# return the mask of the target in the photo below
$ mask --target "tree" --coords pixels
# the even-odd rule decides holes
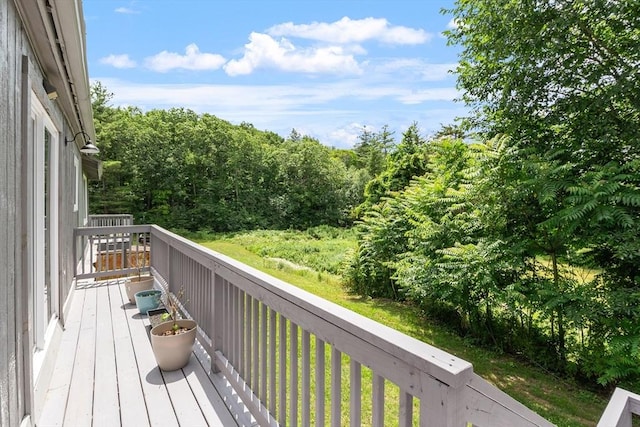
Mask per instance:
[[[402,190],[415,178],[420,176],[427,172],[428,159],[431,147],[420,134],[418,124],[414,121],[403,134],[402,141],[388,157],[386,168],[368,182],[364,190],[364,202],[355,210],[355,215],[359,216],[392,192]]]
[[[493,133],[500,132],[510,135],[515,140],[544,150],[562,148],[565,159],[574,161],[579,167],[597,162],[603,164],[611,160],[621,163],[638,157],[640,146],[637,142],[640,135],[640,75],[637,71],[640,63],[640,3],[633,1],[579,0],[541,0],[531,1],[509,0],[459,0],[450,12],[459,24],[455,29],[448,31],[449,43],[461,45],[463,49],[457,70],[459,88],[463,91],[463,100],[475,110],[474,123]]]
[[[637,162],[640,157],[640,50],[640,3],[627,1],[585,0],[459,0],[450,12],[459,25],[448,32],[449,42],[463,47],[457,72],[463,100],[473,108],[469,123],[489,137],[501,133],[507,134],[519,165],[511,170],[518,187],[500,199],[508,230],[522,242],[529,242],[528,255],[535,262],[536,251],[550,258],[553,266],[545,284],[546,300],[541,300],[551,317],[551,336],[556,335],[561,363],[570,349],[565,328],[578,318],[588,318],[587,334],[601,343],[587,348],[578,359],[586,354],[585,371],[598,376],[604,382],[640,375],[640,330],[640,313],[622,302],[632,300],[636,305],[640,281],[637,271],[640,255],[636,242],[640,240],[640,212]],[[562,265],[587,266],[599,272],[589,285],[599,291],[590,296],[561,276]]]
[[[361,133],[358,137],[359,141],[355,144],[354,149],[358,159],[358,166],[367,170],[372,178],[378,175],[385,168],[388,153],[392,150],[394,144],[393,133],[388,130],[388,126],[386,125],[378,132],[374,132],[364,127]]]
[[[331,149],[323,145],[315,139],[305,136],[298,141],[288,140],[279,148],[277,156],[281,160],[277,176],[278,188],[273,196],[274,202],[279,208],[283,226],[303,229],[321,224],[340,225],[346,215],[347,196],[346,191],[348,187],[346,169],[343,163],[332,156]]]

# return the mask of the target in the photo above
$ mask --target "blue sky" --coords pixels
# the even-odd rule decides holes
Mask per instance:
[[[286,137],[294,127],[300,134],[311,136],[330,146],[345,148],[353,146],[364,127],[374,132],[387,124],[398,140],[411,123],[417,122],[424,135],[428,135],[466,112],[464,104],[452,101],[460,95],[455,88],[455,76],[447,72],[456,65],[459,48],[447,46],[442,32],[452,25],[451,17],[440,13],[441,8],[450,8],[454,0],[350,0],[282,1],[142,0],[136,1],[84,0],[83,6],[87,30],[87,51],[90,79],[101,81],[113,95],[113,106],[135,105],[143,109],[182,107],[213,115],[236,124],[247,122],[262,130],[270,130]]]

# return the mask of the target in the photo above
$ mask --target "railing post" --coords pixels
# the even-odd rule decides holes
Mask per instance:
[[[616,388],[597,425],[599,427],[615,426],[618,427],[631,427],[633,424],[633,414],[640,415],[640,395],[630,392],[620,388]]]

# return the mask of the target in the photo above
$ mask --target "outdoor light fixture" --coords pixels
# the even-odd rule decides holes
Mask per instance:
[[[48,80],[44,79],[43,82],[43,86],[47,95],[50,100],[56,100],[58,97],[57,89]]]
[[[91,154],[96,154],[101,151],[93,144],[89,135],[85,131],[80,131],[73,136],[73,138],[68,140],[65,137],[65,145],[76,140],[77,137],[82,134],[84,139],[85,143],[80,149],[80,153]]]

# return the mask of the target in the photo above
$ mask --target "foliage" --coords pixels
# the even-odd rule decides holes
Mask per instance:
[[[444,139],[431,142],[427,173],[415,179],[403,190],[391,193],[367,211],[358,227],[358,245],[345,276],[349,290],[364,295],[409,300],[481,343],[524,355],[549,369],[590,379],[599,378],[602,383],[632,379],[638,376],[638,314],[637,269],[636,207],[639,200],[636,167],[632,162],[622,168],[611,164],[588,173],[579,181],[565,172],[571,167],[557,161],[553,153],[536,157],[514,145],[509,137],[497,137],[484,143],[468,144]],[[606,258],[612,265],[594,261]]]
[[[523,275],[530,282],[521,298],[529,312],[536,313],[537,328],[547,334],[549,346],[556,354],[556,369],[598,377],[603,384],[640,377],[637,348],[639,315],[627,302],[635,305],[640,287],[637,263],[639,234],[638,171],[640,124],[640,78],[637,72],[640,56],[636,47],[640,39],[640,7],[636,2],[572,1],[459,0],[450,12],[458,25],[448,32],[449,43],[462,45],[458,70],[458,85],[464,101],[474,110],[467,123],[488,135],[508,134],[506,157],[485,180],[483,194],[494,194],[494,214],[504,221],[504,229],[494,229],[494,237],[509,242],[513,254],[525,260]],[[576,268],[588,268],[598,273],[581,283],[570,274]],[[549,260],[549,267],[541,268],[540,258]]]
[[[298,269],[311,269],[318,272],[336,275],[340,273],[347,255],[354,249],[355,235],[352,229],[348,229],[325,226],[317,226],[303,231],[293,230],[257,230],[249,232],[233,233],[229,235],[210,234],[188,235],[198,242],[205,242],[215,240],[229,242],[242,246],[266,259],[282,263],[286,260]]]
[[[237,126],[208,114],[200,114],[181,108],[143,112],[137,108],[113,108],[108,105],[112,95],[98,82],[91,88],[101,157],[104,161],[104,180],[93,184],[90,194],[92,210],[101,213],[132,212],[138,222],[155,223],[167,227],[194,231],[199,230],[226,231],[259,228],[305,228],[321,224],[342,225],[349,223],[349,211],[362,200],[362,189],[368,177],[354,166],[348,168],[342,158],[335,156],[332,149],[311,138],[292,132],[291,138],[286,140],[271,132],[261,131],[246,123]]]
[[[640,39],[640,6],[637,2],[597,1],[577,1],[459,0],[450,12],[459,25],[448,32],[449,42],[463,47],[457,71],[459,85],[466,103],[474,107],[476,114],[474,121],[490,132],[503,132],[527,144],[544,150],[562,148],[565,160],[571,160],[579,165],[588,165],[595,161],[606,163],[611,160],[622,162],[638,156],[639,90],[640,76],[637,72],[640,56],[637,46]]]
[[[378,132],[374,132],[369,130],[365,127],[359,136],[358,141],[354,147],[358,166],[364,169],[368,172],[370,177],[376,177],[385,167],[387,156],[394,146],[393,133],[389,131],[386,125]]]
[[[402,141],[389,156],[385,169],[367,183],[364,189],[364,201],[354,212],[356,217],[360,217],[363,213],[377,203],[384,197],[407,186],[414,177],[421,176],[427,171],[427,167],[429,151],[429,146],[421,135],[417,123],[414,122],[403,134]]]

